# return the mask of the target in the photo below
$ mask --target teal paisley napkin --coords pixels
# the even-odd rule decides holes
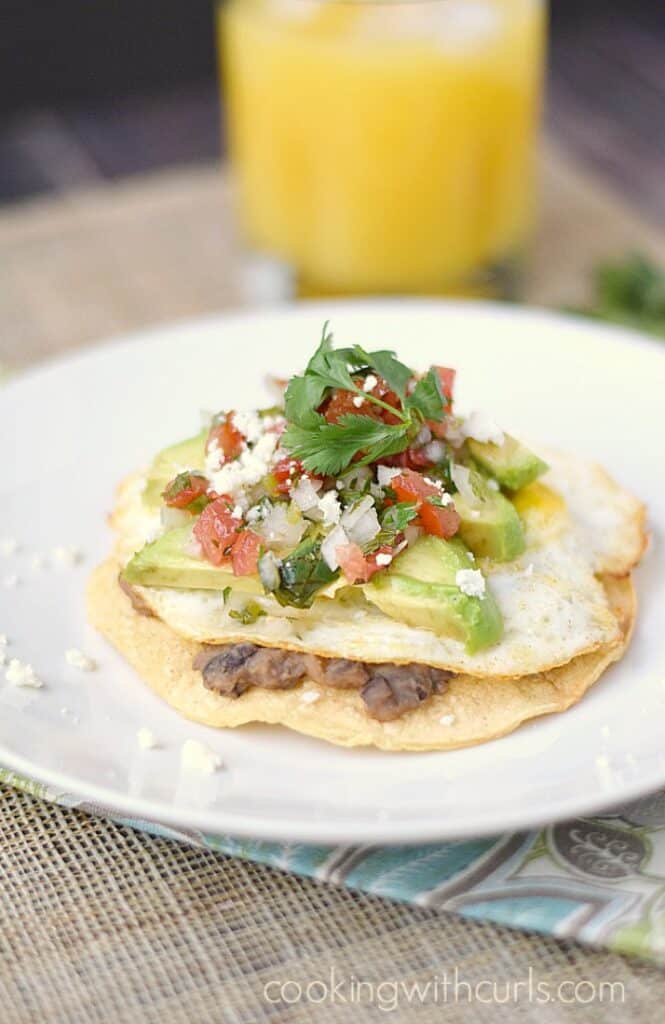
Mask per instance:
[[[531,832],[511,833],[495,837],[433,843],[416,846],[329,846],[275,843],[170,828],[153,821],[128,819],[112,808],[86,802],[1,768],[0,781],[17,787],[34,796],[111,819],[124,825],[231,856],[253,860],[282,870],[412,904],[451,911],[470,918],[566,937],[623,953],[634,953],[665,964],[665,790],[601,816],[576,819]]]

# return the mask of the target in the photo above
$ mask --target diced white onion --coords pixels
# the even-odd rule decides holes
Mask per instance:
[[[451,476],[453,481],[463,500],[473,507],[477,507],[481,505],[481,500],[476,494],[471,484],[470,475],[470,470],[466,467],[459,464],[453,464],[451,470]]]
[[[336,552],[338,548],[349,543],[349,539],[343,527],[338,525],[330,532],[321,545],[321,556],[332,571],[334,571],[339,568],[339,563]]]
[[[405,527],[404,533],[405,539],[408,546],[413,545],[417,539],[421,536],[422,530],[414,524],[410,524]]]
[[[192,522],[192,515],[184,509],[163,505],[160,510],[161,522],[164,528],[168,530],[187,525]]]
[[[396,467],[392,467],[379,465],[377,468],[377,479],[379,484],[384,487],[389,486],[392,479],[402,473],[402,469]]]
[[[259,560],[258,565],[259,575],[265,589],[270,592],[276,590],[280,584],[280,575],[279,571],[280,561],[276,557],[273,552],[267,551]]]
[[[306,528],[306,524],[300,516],[296,518],[289,510],[288,506],[283,503],[277,503],[268,511],[263,520],[255,524],[253,528],[264,540],[268,547],[292,547],[299,543]]]
[[[433,463],[438,463],[443,459],[446,453],[446,446],[442,441],[435,439],[426,444],[423,449],[423,453],[428,460]]]
[[[340,478],[341,486],[339,489],[361,489],[367,481],[371,479],[372,473],[369,467],[364,465],[353,467],[349,470]]]
[[[317,491],[314,487],[310,478],[304,475],[299,481],[292,493],[292,498],[301,510],[304,512],[314,508],[318,503],[318,496]]]

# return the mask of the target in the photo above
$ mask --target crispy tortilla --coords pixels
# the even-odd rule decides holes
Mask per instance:
[[[94,571],[88,586],[88,607],[91,623],[104,634],[155,692],[185,717],[212,727],[227,728],[250,723],[282,724],[299,732],[343,746],[373,746],[389,751],[447,750],[473,745],[507,734],[528,720],[544,714],[563,711],[576,703],[609,666],[623,655],[630,639],[636,613],[636,598],[631,578],[602,578],[605,591],[619,626],[619,639],[551,671],[510,679],[479,678],[465,675],[453,679],[446,694],[433,696],[418,709],[393,722],[381,723],[369,717],[358,692],[329,689],[306,681],[292,690],[266,690],[254,686],[237,699],[220,696],[205,688],[200,673],[191,667],[200,644],[180,637],[160,620],[139,615],[117,583],[119,562],[111,558]],[[313,702],[303,701],[303,693],[316,690],[320,696]]]

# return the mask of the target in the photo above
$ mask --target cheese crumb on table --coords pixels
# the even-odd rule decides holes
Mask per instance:
[[[0,647],[6,647],[8,644],[8,637],[4,634],[0,634]]]
[[[200,741],[189,739],[184,742],[181,748],[181,757],[180,761],[182,770],[194,774],[205,775],[212,774],[218,769],[222,767],[222,758]]]
[[[19,547],[18,541],[14,538],[2,538],[0,541],[0,556],[8,557],[14,554],[18,551]]]
[[[153,732],[148,727],[140,727],[136,735],[139,748],[143,750],[154,749],[158,744]]]
[[[97,664],[95,660],[76,648],[72,648],[65,651],[65,658],[68,664],[83,671],[92,671],[97,668]]]
[[[20,661],[19,659],[14,658],[10,660],[9,665],[5,673],[5,679],[13,685],[20,687],[35,688],[41,688],[43,684],[42,680],[37,676],[32,665]]]
[[[11,574],[4,577],[3,582],[4,586],[8,588],[12,588],[17,586],[20,581],[18,575],[14,574]]]
[[[82,560],[82,553],[76,548],[69,546],[56,546],[52,552],[52,558],[56,564],[69,567],[76,565]]]
[[[480,597],[484,596],[486,588],[485,580],[481,571],[476,569],[462,569],[457,571],[455,579],[456,584],[463,594],[472,597]]]

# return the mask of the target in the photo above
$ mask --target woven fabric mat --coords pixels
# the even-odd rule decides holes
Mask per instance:
[[[569,1021],[572,1012],[578,1020],[656,1020],[662,1015],[665,975],[657,969],[609,952],[595,952],[574,943],[535,936],[321,884],[240,859],[142,834],[115,823],[37,800],[4,785],[0,789],[0,1017],[2,1024],[116,1021],[203,1022],[308,1021],[325,1012],[329,1021],[383,1020],[393,1009],[399,1021],[453,1020]],[[17,206],[0,212],[0,361],[17,368],[115,332],[243,304],[237,245],[230,227],[230,185],[216,168],[194,168]],[[614,258],[634,246],[665,260],[665,237],[550,145],[543,150],[543,216],[531,266],[527,299],[545,304],[583,300],[589,270],[600,258]],[[373,990],[353,988],[354,979],[373,982]],[[441,995],[442,976],[459,985]],[[420,981],[422,997],[407,988]]]

